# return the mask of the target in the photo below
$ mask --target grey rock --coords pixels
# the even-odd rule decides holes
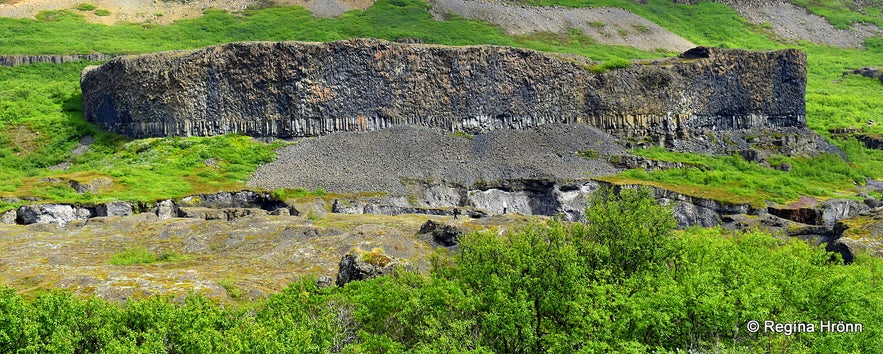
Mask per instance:
[[[601,187],[596,182],[588,181],[580,184],[572,185],[556,185],[555,196],[559,205],[559,213],[565,217],[568,221],[577,221],[581,220],[588,204],[588,198]]]
[[[227,216],[226,220],[233,220],[238,218],[247,217],[267,215],[267,212],[261,209],[255,208],[226,208],[222,210]]]
[[[67,55],[4,55],[0,56],[0,66],[13,66],[43,63],[53,63],[58,64],[62,63],[75,62],[83,60],[92,61],[103,61],[111,58],[115,55],[103,54],[71,54]]]
[[[531,201],[526,191],[509,192],[498,189],[489,189],[487,190],[475,190],[467,192],[467,203],[477,208],[486,210],[494,214],[498,214],[515,213],[528,215],[532,215]]]
[[[96,194],[100,191],[100,189],[109,187],[113,185],[112,179],[105,177],[99,177],[87,182],[83,182],[74,180],[69,181],[71,187],[79,194],[89,193]]]
[[[269,215],[280,216],[290,216],[290,210],[287,208],[279,208],[269,212]]]
[[[316,284],[319,289],[330,287],[334,284],[334,279],[328,276],[324,275],[322,275],[317,279]]]
[[[355,39],[328,43],[270,42],[231,43],[195,50],[117,57],[98,67],[85,68],[81,79],[86,119],[110,131],[134,137],[212,135],[235,133],[253,136],[292,137],[316,136],[338,131],[377,130],[399,124],[421,125],[452,131],[475,133],[504,128],[522,128],[552,123],[586,123],[599,128],[634,135],[708,128],[718,130],[797,126],[805,126],[806,55],[798,50],[754,51],[697,47],[684,53],[682,58],[659,59],[657,64],[633,64],[626,68],[594,74],[579,64],[552,55],[524,49],[492,46],[450,47],[395,43],[371,39]]]
[[[825,225],[833,225],[843,219],[855,217],[862,213],[871,210],[868,206],[863,203],[847,199],[831,199],[820,203],[819,208],[821,211],[821,218]]]
[[[104,217],[107,216],[130,216],[134,214],[134,210],[132,204],[127,202],[119,201],[102,204],[96,206],[96,216]]]
[[[332,204],[331,209],[332,213],[349,214],[362,214],[364,211],[364,207],[361,203],[354,201],[348,201],[342,202],[336,198]]]
[[[316,198],[311,201],[303,202],[298,202],[290,205],[291,214],[298,216],[307,217],[311,215],[314,217],[324,217],[327,213],[326,208],[326,204],[324,200],[320,198]]]
[[[17,222],[21,224],[54,224],[63,227],[75,220],[83,220],[87,219],[93,215],[91,211],[85,208],[75,207],[69,205],[49,204],[36,204],[32,205],[26,205],[19,208],[17,212],[18,215]]]
[[[269,193],[264,192],[260,193],[248,190],[233,192],[223,192],[212,194],[198,194],[182,198],[178,204],[182,207],[198,207],[219,209],[226,208],[257,208],[267,210],[272,210],[285,206],[285,204],[272,198]]]
[[[696,226],[709,227],[716,226],[721,224],[721,216],[714,210],[706,207],[700,206],[687,202],[676,202],[673,206],[673,215],[677,221],[680,228],[691,226]]]
[[[170,200],[164,200],[157,203],[156,208],[156,215],[159,220],[165,220],[170,219],[177,216],[178,212],[176,207],[174,203]]]
[[[225,210],[221,209],[208,208],[200,207],[179,207],[178,210],[178,216],[185,218],[191,218],[207,220],[228,220],[228,216]]]
[[[445,247],[452,247],[459,244],[459,238],[462,237],[467,230],[464,227],[432,220],[429,220],[423,224],[417,233],[419,235],[428,235],[432,237],[433,241]]]
[[[883,82],[883,67],[864,67],[857,69],[844,71],[843,76],[850,75],[858,75],[874,79],[879,79]]]
[[[399,268],[410,269],[410,263],[404,260],[380,254],[375,256],[369,260],[364,256],[367,252],[350,252],[343,256],[339,264],[339,270],[336,281],[337,285],[342,287],[347,283],[354,281],[364,280],[381,276],[393,274]]]
[[[9,210],[3,213],[0,217],[0,223],[9,224],[16,224],[17,214],[17,212],[14,208],[13,210]]]

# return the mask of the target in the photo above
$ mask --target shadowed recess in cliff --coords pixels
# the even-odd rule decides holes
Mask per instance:
[[[806,56],[798,50],[756,51],[704,48],[702,57],[691,55],[632,64],[624,68],[595,72],[588,63],[524,49],[489,46],[452,47],[395,43],[368,38],[328,43],[272,42],[233,43],[189,51],[167,52],[114,58],[102,66],[86,68],[81,78],[86,118],[110,131],[134,137],[179,136],[202,136],[236,133],[253,136],[290,137],[316,136],[338,131],[365,131],[405,124],[476,133],[505,128],[522,128],[552,123],[582,123],[626,135],[668,134],[703,128],[719,130],[805,125]]]

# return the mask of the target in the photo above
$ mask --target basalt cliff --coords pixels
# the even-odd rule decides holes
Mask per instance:
[[[206,136],[228,133],[281,138],[316,136],[339,131],[367,131],[405,124],[476,133],[503,128],[524,128],[553,123],[584,123],[621,136],[680,136],[699,129],[726,130],[753,128],[802,127],[805,123],[806,56],[798,50],[752,51],[697,47],[673,58],[636,62],[624,68],[603,70],[585,59],[547,54],[524,49],[489,46],[453,47],[397,43],[366,38],[328,43],[274,42],[233,43],[195,50],[117,57],[98,67],[86,68],[81,77],[86,118],[107,130],[137,138],[164,136]]]

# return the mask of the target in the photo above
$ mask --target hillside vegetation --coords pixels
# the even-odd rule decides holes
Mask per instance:
[[[654,203],[647,190],[628,190],[617,196],[606,191],[595,193],[585,224],[546,219],[503,233],[493,229],[462,236],[458,253],[436,252],[429,274],[401,271],[394,276],[348,283],[345,287],[318,288],[314,279],[304,279],[265,299],[245,302],[234,278],[218,282],[232,300],[221,305],[204,297],[129,299],[123,305],[60,291],[0,288],[0,352],[9,353],[317,353],[407,353],[772,352],[792,353],[883,352],[882,260],[859,253],[851,265],[843,265],[838,255],[796,239],[786,240],[762,233],[693,228],[675,232],[671,210]],[[286,143],[268,143],[237,135],[202,138],[162,138],[133,140],[102,131],[83,119],[79,74],[91,62],[0,67],[0,212],[24,203],[11,197],[39,197],[51,202],[92,203],[115,199],[150,201],[201,192],[241,188],[258,166],[274,159],[274,149]],[[627,60],[676,55],[602,45],[576,31],[509,36],[500,28],[452,16],[443,21],[434,20],[421,0],[378,0],[371,9],[347,13],[338,19],[317,19],[301,7],[269,8],[233,14],[210,10],[202,17],[164,26],[132,24],[108,26],[87,23],[74,12],[46,11],[35,20],[0,19],[0,54],[101,53],[138,53],[189,48],[240,40],[286,40],[327,41],[353,37],[408,38],[450,45],[487,44],[506,45],[588,56],[606,70],[628,65]],[[664,186],[731,201],[788,202],[803,194],[818,197],[853,196],[867,178],[883,178],[883,151],[868,149],[853,138],[834,137],[828,129],[849,127],[868,134],[883,134],[883,85],[871,79],[840,76],[845,69],[883,65],[883,38],[870,38],[865,50],[841,49],[803,43],[795,45],[809,54],[808,125],[843,149],[849,161],[830,154],[814,158],[771,157],[770,162],[794,166],[788,173],[737,158],[675,153],[656,148],[634,151],[648,158],[689,163],[693,167],[650,173],[634,169],[612,178]],[[750,24],[725,5],[708,1],[689,6],[666,1],[588,0],[539,0],[526,3],[571,6],[619,6],[634,12],[697,44],[754,49],[782,49],[763,26]],[[846,1],[796,1],[842,28],[854,22],[880,22],[879,1],[863,1],[864,9]],[[182,253],[152,251],[141,246],[114,253],[102,248],[103,261],[137,272],[152,264],[199,262]],[[113,183],[97,193],[75,194],[67,183],[108,177]],[[749,331],[749,321],[773,321],[784,326],[778,331]],[[325,194],[319,191],[275,191],[281,198]],[[238,269],[224,258],[225,275]],[[347,219],[347,227],[366,220]],[[317,226],[329,222],[313,215]],[[41,279],[22,276],[19,283]],[[851,332],[836,332],[849,324]]]
[[[0,352],[314,353],[319,352],[465,353],[678,352],[785,353],[876,352],[883,350],[881,312],[881,259],[862,257],[848,267],[829,261],[830,254],[796,240],[787,242],[759,233],[732,234],[712,229],[671,233],[674,222],[670,211],[656,204],[646,191],[627,191],[618,196],[598,192],[588,213],[588,224],[553,221],[525,226],[511,233],[481,232],[464,237],[458,254],[436,253],[430,276],[400,270],[395,276],[348,283],[345,287],[318,288],[313,279],[305,279],[262,301],[242,306],[222,306],[200,297],[189,297],[174,304],[169,298],[134,299],[122,306],[93,299],[80,299],[63,292],[47,292],[27,300],[7,287],[0,290]],[[745,325],[751,321],[775,321],[781,329],[753,332]],[[822,327],[831,320],[835,327]]]
[[[77,75],[87,62],[58,65],[40,65],[0,68],[0,165],[5,167],[0,173],[6,182],[0,189],[0,196],[34,196],[63,202],[96,202],[111,199],[152,200],[214,189],[239,188],[256,166],[271,159],[273,146],[240,137],[169,139],[134,142],[104,133],[83,121]],[[9,35],[0,38],[0,50],[6,54],[87,53],[134,53],[190,48],[239,40],[286,40],[325,41],[356,37],[376,37],[385,39],[418,38],[426,42],[455,45],[484,44],[519,46],[543,51],[572,53],[615,64],[625,59],[651,58],[675,53],[645,52],[624,47],[597,45],[594,40],[577,32],[541,33],[515,37],[508,36],[498,27],[459,18],[433,20],[426,4],[417,0],[381,0],[368,10],[350,12],[338,19],[318,19],[299,7],[270,8],[231,14],[210,9],[202,18],[183,20],[168,26],[134,24],[111,26],[85,23],[79,14],[65,11],[43,12],[37,20],[0,19],[0,31]],[[883,84],[863,77],[841,77],[843,70],[883,64],[883,38],[871,38],[867,50],[851,50],[806,44],[799,46],[809,54],[809,79],[807,101],[809,127],[824,135],[832,128],[853,127],[869,133],[883,133],[883,122],[877,123],[883,115]],[[541,3],[548,5],[585,6],[620,6],[649,19],[698,44],[753,49],[774,49],[783,47],[768,37],[763,27],[748,23],[724,4],[704,2],[692,6],[654,0],[642,6],[625,0]],[[851,140],[833,140],[850,153],[851,163],[842,166],[858,171],[838,173],[821,185],[809,176],[789,176],[795,181],[765,192],[765,198],[782,201],[804,194],[824,197],[840,191],[851,192],[855,183],[883,176],[879,151],[870,151]],[[115,187],[97,195],[79,195],[62,185],[43,182],[50,175],[64,182],[105,176],[116,180]],[[87,134],[96,137],[88,153],[70,158],[70,153]],[[729,179],[753,181],[759,177],[732,167],[728,173]],[[715,176],[703,176],[704,185],[728,191],[734,191]],[[663,175],[632,173],[628,177],[646,180],[671,180]],[[72,166],[67,171],[54,171],[46,168],[71,159]],[[818,161],[793,161],[810,167],[824,165]],[[0,209],[12,207],[14,203],[0,202]],[[688,157],[656,156],[676,160]]]

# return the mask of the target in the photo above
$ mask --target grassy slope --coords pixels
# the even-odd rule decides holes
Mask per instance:
[[[766,200],[786,202],[804,195],[826,198],[847,195],[855,192],[855,183],[863,184],[866,178],[883,178],[883,152],[866,149],[853,140],[835,139],[831,141],[847,152],[850,164],[826,155],[816,159],[780,159],[796,167],[793,172],[787,173],[746,162],[737,157],[713,158],[701,155],[672,153],[655,150],[634,152],[654,159],[687,162],[703,167],[647,173],[641,170],[628,171],[619,176],[605,179],[612,182],[650,184],[694,195],[732,202],[761,204]],[[849,127],[872,133],[883,133],[883,87],[878,80],[854,76],[842,77],[844,70],[870,66],[883,66],[883,38],[868,39],[867,50],[853,50],[802,43],[798,48],[805,51],[808,57],[807,123],[810,128],[827,136],[830,129]],[[704,2],[697,5],[676,5],[664,0],[649,0],[645,6],[626,0],[534,0],[531,4],[574,7],[593,6],[613,6],[628,9],[700,45],[757,49],[776,49],[784,46],[771,40],[763,27],[750,24],[723,4]],[[883,23],[883,19],[873,7],[867,9],[873,18],[851,10],[840,1],[793,1],[828,19],[839,28],[855,22]]]
[[[78,74],[87,63],[0,68],[0,179],[0,195],[37,196],[54,200],[89,202],[117,198],[144,200],[178,196],[192,192],[237,187],[257,165],[271,158],[270,146],[239,137],[220,137],[197,139],[158,139],[132,142],[104,133],[83,121],[79,105]],[[0,32],[14,35],[0,37],[0,50],[4,53],[132,53],[191,48],[217,43],[244,40],[291,40],[324,41],[355,37],[420,38],[429,43],[454,44],[490,44],[526,47],[546,51],[575,53],[597,60],[655,57],[661,55],[622,47],[596,45],[592,39],[573,32],[510,37],[497,27],[459,18],[439,22],[432,19],[425,4],[416,0],[382,0],[366,11],[353,11],[338,19],[315,19],[302,7],[273,8],[234,14],[208,10],[203,18],[181,21],[168,27],[140,24],[109,26],[85,23],[78,15],[67,12],[46,12],[36,20],[0,19]],[[752,195],[779,201],[792,199],[799,194],[831,196],[835,190],[852,190],[854,181],[883,176],[883,155],[842,140],[837,143],[846,149],[855,165],[838,164],[828,170],[837,171],[834,177],[784,174],[787,183],[769,184],[768,176],[779,173],[753,165],[748,169],[737,159],[705,159],[709,172],[677,171],[649,174],[631,171],[624,178],[692,186],[695,193],[716,196]],[[869,79],[850,77],[840,81],[842,70],[870,65],[883,65],[883,40],[872,39],[868,51],[846,50],[806,44],[800,46],[809,56],[808,121],[810,127],[824,134],[828,128],[857,127],[873,133],[883,133],[883,122],[870,126],[866,123],[883,115],[883,86]],[[706,1],[697,5],[677,5],[661,0],[652,0],[641,6],[627,0],[540,0],[537,4],[575,6],[618,6],[633,11],[698,44],[757,49],[773,49],[783,47],[765,35],[763,26],[751,25],[726,6]],[[116,179],[117,186],[96,196],[73,194],[64,184],[40,182],[44,176],[79,179],[107,176]],[[98,137],[91,153],[74,159],[71,171],[51,172],[46,167],[64,161],[79,139],[87,133]],[[799,170],[829,166],[827,158],[807,161],[789,161]],[[695,157],[651,152],[654,158],[681,160]],[[211,158],[219,162],[219,168],[207,167],[204,161]],[[750,192],[760,187],[761,194]]]

